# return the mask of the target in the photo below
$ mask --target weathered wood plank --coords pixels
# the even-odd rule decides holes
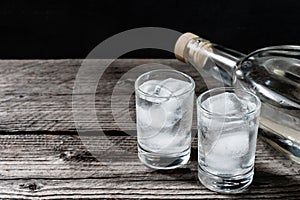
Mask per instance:
[[[72,96],[74,81],[82,60],[0,60],[0,131],[10,132],[17,131],[75,131],[72,113]],[[131,107],[132,121],[134,121],[134,98],[133,95],[129,102],[124,102],[124,96],[133,93],[134,78],[129,78],[120,80],[124,73],[140,65],[150,63],[158,63],[170,66],[182,71],[190,75],[196,80],[197,86],[196,91],[198,92],[205,90],[205,85],[197,72],[194,68],[173,59],[168,60],[162,59],[142,59],[130,60],[126,59],[116,61],[106,69],[104,74],[99,81],[96,93],[95,106],[97,112],[98,120],[103,130],[116,130],[120,129],[113,119],[111,108],[111,103],[120,115],[126,112],[126,108]],[[91,60],[85,61],[87,65],[104,66],[108,60]],[[131,122],[127,123],[125,121],[122,125],[122,130],[134,130],[135,124]],[[93,105],[85,103],[84,94],[75,94],[83,99],[81,103],[85,106],[85,110],[91,109]],[[118,92],[111,101],[111,96],[113,89],[125,85]],[[89,126],[89,130],[99,130],[95,122],[90,122]],[[209,79],[212,85],[216,83],[213,79]],[[132,72],[136,76],[140,75],[136,72]],[[90,80],[87,74],[86,80]],[[126,87],[129,83],[130,87]]]
[[[151,198],[170,199],[187,198],[191,199],[196,198],[236,198],[247,199],[282,198],[297,199],[300,194],[300,170],[298,165],[287,160],[265,144],[259,140],[257,147],[255,170],[255,178],[250,190],[242,194],[236,195],[223,195],[212,192],[204,188],[197,179],[197,159],[196,140],[193,141],[193,148],[191,160],[188,164],[175,170],[157,171],[149,169],[141,164],[137,158],[136,143],[136,137],[130,136],[85,136],[79,137],[74,135],[25,134],[21,135],[1,134],[0,139],[1,148],[0,161],[0,198],[50,198]],[[96,154],[91,155],[88,150]]]
[[[190,198],[209,198],[274,199],[280,198],[299,199],[300,193],[300,171],[299,166],[283,157],[259,140],[257,150],[254,181],[249,191],[239,195],[222,195],[211,192],[203,187],[197,179],[197,155],[196,140],[193,144],[191,161],[186,165],[178,169],[165,171],[156,171],[148,169],[140,163],[137,157],[136,143],[134,117],[134,99],[131,95],[130,101],[125,102],[124,98],[133,91],[134,78],[129,78],[119,81],[125,72],[132,69],[136,66],[147,63],[159,63],[169,65],[190,75],[196,80],[197,85],[196,90],[197,94],[206,89],[202,79],[193,68],[174,60],[145,60],[120,60],[115,62],[105,71],[105,75],[99,81],[96,93],[95,105],[97,112],[98,121],[105,134],[101,136],[94,131],[99,129],[95,121],[90,121],[82,118],[80,122],[86,123],[89,127],[80,139],[76,134],[72,112],[72,94],[75,77],[82,60],[0,60],[0,198],[50,199],[65,198],[152,198],[167,199]],[[117,124],[114,120],[111,108],[112,103],[117,112],[117,116],[122,116],[128,107],[132,121]],[[85,108],[85,112],[89,112],[93,106],[83,100],[84,93],[77,93],[76,96]],[[116,86],[128,86],[120,90],[116,96],[111,100],[112,91]],[[89,64],[103,66],[108,60],[91,60]],[[208,84],[215,85],[212,78]],[[130,134],[126,136],[120,129]]]

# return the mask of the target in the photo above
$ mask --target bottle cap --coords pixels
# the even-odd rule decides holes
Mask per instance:
[[[191,39],[197,38],[200,37],[196,35],[188,32],[183,34],[177,39],[174,50],[174,52],[177,59],[181,61],[185,62],[184,55],[184,51],[186,46]]]

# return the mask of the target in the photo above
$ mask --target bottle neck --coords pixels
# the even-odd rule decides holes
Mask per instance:
[[[245,55],[236,51],[226,48],[216,44],[211,43],[207,40],[200,38],[194,38],[196,39],[191,39],[188,43],[185,49],[184,56],[185,61],[191,63],[191,64],[195,64],[200,67],[204,67],[204,65],[207,61],[207,59],[211,59],[217,65],[221,67],[227,71],[232,71],[236,65],[239,60],[244,57],[245,57]],[[202,66],[198,65],[201,64]]]
[[[190,40],[185,47],[183,55],[185,62],[192,64],[195,68],[202,69],[209,72],[212,76],[221,81],[229,85],[233,84],[232,83],[232,77],[238,61],[245,56],[245,55],[230,49],[214,44],[210,43],[209,41],[198,37]]]

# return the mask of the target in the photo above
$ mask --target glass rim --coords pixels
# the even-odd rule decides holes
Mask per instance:
[[[195,88],[195,83],[192,77],[184,73],[177,70],[171,69],[155,69],[157,70],[152,70],[148,72],[141,74],[136,80],[134,86],[135,84],[135,91],[145,96],[150,97],[154,97],[159,99],[161,98],[165,99],[166,98],[174,98],[182,96],[194,90]],[[190,81],[191,85],[191,87],[186,90],[185,90],[181,93],[176,95],[172,95],[168,97],[164,96],[161,97],[155,96],[151,94],[145,92],[139,88],[138,83],[141,78],[150,74],[154,73],[156,72],[169,72],[179,74]]]
[[[249,116],[256,113],[261,107],[261,102],[258,96],[254,94],[249,91],[241,89],[237,89],[233,87],[219,87],[211,89],[210,89],[202,93],[197,99],[197,104],[204,113],[211,116],[220,117],[226,117],[231,118],[229,117],[236,118],[234,117],[239,118],[246,116]],[[256,105],[255,108],[242,114],[243,115],[231,114],[222,114],[213,112],[208,110],[209,109],[204,108],[201,102],[203,96],[211,92],[218,91],[230,91],[237,91],[248,94],[249,95],[254,97],[256,101]]]

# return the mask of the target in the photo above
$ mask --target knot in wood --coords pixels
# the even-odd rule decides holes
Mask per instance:
[[[71,151],[65,151],[60,154],[60,158],[61,158],[66,161],[77,161],[75,162],[87,161],[91,162],[92,161],[96,161],[98,160],[94,157],[92,155],[89,151],[80,149],[79,150]]]
[[[19,185],[21,189],[27,189],[31,191],[35,191],[41,188],[37,185],[37,184],[33,182],[28,182],[30,183],[24,183]]]

